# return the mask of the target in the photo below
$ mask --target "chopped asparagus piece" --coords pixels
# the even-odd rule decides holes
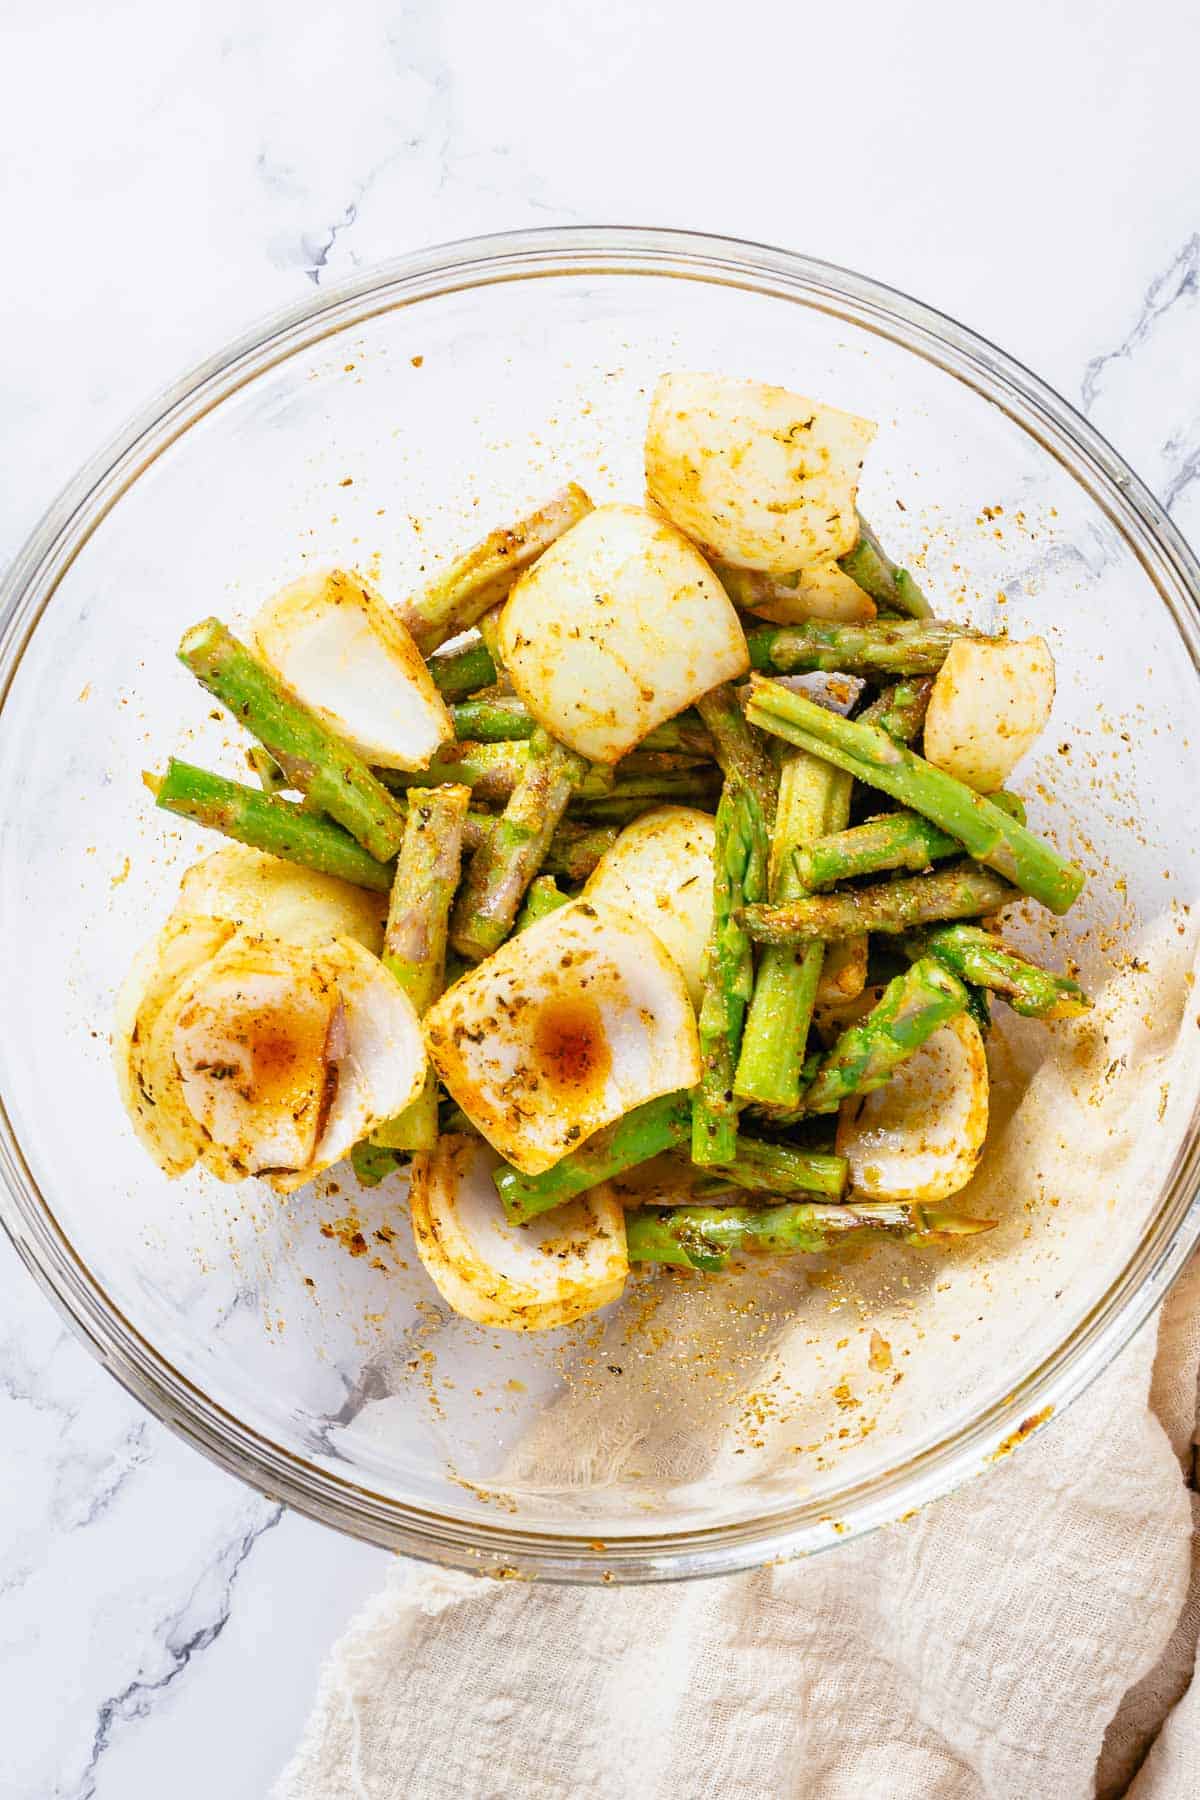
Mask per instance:
[[[205,688],[257,737],[278,763],[290,785],[303,791],[315,806],[341,824],[377,859],[388,862],[398,851],[404,823],[402,811],[355,750],[320,721],[280,680],[214,617],[191,628],[180,642],[178,656]]]
[[[1078,1016],[1087,1010],[1091,1004],[1080,985],[1070,977],[1054,974],[1026,960],[982,928],[956,924],[906,939],[903,948],[915,957],[933,956],[966,983],[1001,994],[1015,1011],[1024,1016],[1053,1020]]]
[[[514,929],[518,933],[530,925],[549,915],[568,903],[568,896],[561,893],[553,876],[543,875],[534,879],[528,890]]]
[[[596,1133],[575,1152],[539,1175],[525,1175],[506,1164],[495,1169],[493,1178],[510,1221],[519,1224],[567,1202],[580,1193],[664,1151],[684,1145],[691,1131],[691,1100],[686,1092],[665,1095],[632,1110],[617,1122]]]
[[[490,686],[497,681],[497,671],[486,645],[481,641],[467,643],[455,650],[428,657],[428,667],[436,686],[447,701],[456,700]]]
[[[463,830],[471,793],[464,785],[448,785],[412,795],[392,888],[382,960],[404,989],[421,1016],[443,991],[449,913],[461,871]],[[437,1138],[437,1080],[431,1068],[420,1093],[401,1114],[380,1126],[371,1139],[376,1146],[394,1150],[417,1151],[431,1148]]]
[[[930,618],[932,610],[923,592],[907,570],[896,565],[883,549],[871,528],[860,512],[859,517],[860,536],[853,549],[838,560],[839,567],[877,603],[917,619]]]
[[[943,1244],[992,1229],[994,1222],[911,1202],[868,1202],[833,1205],[814,1203],[787,1203],[775,1206],[691,1206],[666,1209],[643,1209],[628,1214],[626,1225],[628,1255],[631,1262],[662,1262],[713,1273],[724,1269],[732,1252],[748,1249],[785,1254],[818,1254],[874,1233],[886,1234],[912,1246]]]
[[[755,678],[748,714],[754,723],[825,759],[923,815],[962,843],[971,856],[991,867],[1058,914],[1069,910],[1085,881],[1083,871],[985,797],[930,764],[876,727],[845,719],[776,683]]]
[[[764,943],[829,942],[866,932],[901,933],[926,923],[983,916],[1020,897],[1018,890],[989,870],[967,861],[931,874],[889,881],[865,888],[811,896],[775,905],[753,905],[743,908],[743,923],[752,937]]]
[[[725,683],[701,697],[696,704],[696,709],[711,736],[715,756],[727,781],[739,781],[754,793],[765,824],[769,825],[774,815],[778,785],[778,774],[765,743],[747,722],[733,684]]]
[[[169,760],[164,777],[144,776],[160,807],[245,844],[309,868],[379,892],[389,891],[393,867],[374,858],[347,832],[324,816],[306,811],[300,805],[225,778],[176,759]]]
[[[370,1188],[378,1185],[401,1164],[402,1158],[399,1152],[378,1145],[370,1139],[364,1139],[352,1147],[349,1158],[359,1185]]]
[[[902,1062],[912,1055],[939,1027],[966,1007],[968,997],[961,981],[935,959],[926,956],[889,984],[877,1005],[865,1017],[846,1028],[823,1061],[803,1098],[804,1110],[815,1113],[833,1112],[850,1095],[870,1092],[884,1085]]]
[[[448,570],[400,608],[401,618],[426,657],[442,643],[473,625],[505,596],[520,573],[592,509],[587,493],[572,483],[532,514],[511,527],[497,529],[455,561]]]
[[[858,716],[858,722],[877,726],[898,742],[912,744],[921,734],[933,688],[932,677],[904,678],[883,690]]]
[[[751,1003],[744,1030],[734,1085],[738,1099],[770,1107],[794,1108],[799,1104],[800,1078],[814,1002],[824,959],[824,945],[819,943],[770,945],[760,956]],[[793,901],[807,890],[797,875],[796,853],[815,836],[848,816],[852,780],[828,764],[800,750],[786,753],[781,772],[778,802],[771,842],[770,892],[773,902]]]
[[[477,961],[494,951],[509,934],[528,885],[541,866],[573,790],[587,768],[585,760],[554,741],[539,727],[529,741],[527,766],[493,832],[475,852],[452,914],[450,938],[457,953]]]
[[[813,620],[791,626],[758,626],[747,632],[747,640],[753,669],[763,673],[786,674],[820,671],[867,676],[936,674],[953,643],[958,637],[979,635],[947,622],[904,619],[882,619],[860,624],[845,624]]]
[[[727,781],[716,813],[713,886],[714,902],[699,1022],[703,1074],[693,1099],[692,1156],[697,1164],[728,1163],[734,1155],[738,1106],[734,1095],[734,1079],[746,1010],[753,991],[753,948],[740,920],[741,906],[766,892],[766,831],[759,803],[752,789],[737,780]]]

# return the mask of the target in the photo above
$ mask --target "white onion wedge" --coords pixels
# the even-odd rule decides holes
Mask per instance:
[[[652,400],[645,444],[646,481],[653,498],[682,531],[720,560],[777,575],[827,565],[851,550],[859,534],[855,497],[863,459],[877,429],[873,423],[776,386],[705,373],[677,372],[661,377]]]
[[[409,632],[383,600],[356,575],[337,570],[301,578],[270,601],[256,614],[251,631],[253,645],[291,690],[374,765],[409,770],[425,769],[440,744],[454,737],[453,726],[444,703]]]
[[[611,764],[633,748],[647,733],[720,683],[743,675],[750,663],[739,619],[722,586],[695,549],[673,526],[632,505],[611,505],[596,509],[555,542],[515,584],[500,616],[499,650],[515,689],[535,718],[554,736],[593,761]]]
[[[623,1208],[604,1186],[566,1205],[520,1226],[509,1224],[490,1175],[500,1157],[477,1138],[444,1135],[432,1151],[415,1157],[411,1171],[410,1205],[415,1241],[422,1263],[448,1306],[481,1325],[521,1331],[546,1330],[564,1325],[619,1298],[628,1275]]]
[[[306,950],[271,939],[237,937],[192,976],[183,1002],[174,1012],[171,1051],[185,1105],[219,1153],[250,1174],[279,1169],[299,1170],[312,1161],[336,1078],[335,1023],[342,1009],[337,984]]]
[[[955,640],[935,680],[924,727],[924,755],[929,761],[981,792],[991,792],[1002,786],[1013,768],[1038,737],[1051,715],[1055,690],[1054,663],[1044,639],[1037,637],[1018,642]]]
[[[229,920],[246,929],[300,943],[321,943],[340,936],[353,938],[377,955],[382,949],[388,898],[246,846],[233,844],[202,859],[184,874],[173,918],[200,915]]]
[[[183,1103],[174,1066],[156,1053],[159,1019],[176,992],[225,945],[234,933],[234,925],[218,918],[173,918],[138,955],[118,995],[114,1021],[113,1055],[121,1100],[139,1139],[168,1177],[177,1177],[192,1167],[205,1147],[202,1131]]]
[[[426,1038],[431,1058],[448,1090],[479,1131],[520,1171],[533,1175],[553,1166],[595,1131],[656,1096],[694,1085],[701,1075],[696,1020],[684,977],[657,937],[642,922],[609,907],[581,899],[530,926],[452,986],[425,1016]]]
[[[613,846],[603,856],[584,887],[584,897],[619,909],[648,925],[683,973],[694,1007],[699,1008],[703,987],[703,966],[712,920],[712,863],[715,823],[711,815],[688,807],[664,806],[647,812],[624,829]]]
[[[402,1112],[421,1090],[428,1064],[419,1019],[407,994],[383,964],[348,937],[322,951],[318,964],[335,979],[343,1010],[336,1061],[336,1083],[324,1127],[311,1162],[299,1172],[274,1175],[270,1183],[279,1193],[291,1192],[345,1156],[355,1144],[387,1120]]]
[[[981,1154],[988,1125],[989,1083],[983,1039],[972,1017],[963,1013],[937,1030],[915,1054],[900,1066],[887,1085],[867,1095],[845,1101],[839,1113],[836,1147],[848,1160],[852,1188],[858,1195],[875,1200],[906,1199],[935,1202],[957,1192],[971,1179]]]

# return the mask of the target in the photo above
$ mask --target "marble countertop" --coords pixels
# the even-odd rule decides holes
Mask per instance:
[[[530,0],[515,9],[462,0],[356,0],[344,7],[218,0],[200,9],[126,0],[101,8],[51,1],[6,9],[0,58],[0,155],[4,170],[5,328],[0,344],[0,564],[14,553],[59,485],[154,391],[263,312],[420,244],[506,227],[602,221],[688,225],[782,244],[869,272],[956,315],[1039,371],[1111,437],[1195,539],[1200,536],[1200,227],[1192,127],[1200,15],[1182,0],[1136,10],[1129,0],[1018,0],[985,24],[951,0],[907,8],[865,0],[849,14],[746,0],[709,31],[686,0]],[[273,1506],[210,1466],[143,1413],[88,1357],[0,1243],[0,1681],[5,1697],[0,1800],[255,1800],[295,1742],[327,1647],[381,1578],[386,1558]]]

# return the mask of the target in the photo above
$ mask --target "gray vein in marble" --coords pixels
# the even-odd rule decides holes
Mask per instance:
[[[1165,509],[1169,512],[1200,476],[1200,442],[1193,443],[1189,446],[1178,435],[1167,440],[1163,446],[1163,456],[1173,461],[1178,460],[1174,473],[1163,491],[1162,499]]]
[[[96,1792],[96,1771],[119,1725],[147,1716],[197,1657],[218,1639],[230,1619],[238,1576],[258,1541],[282,1521],[285,1508],[274,1504],[262,1518],[224,1548],[218,1559],[201,1574],[181,1608],[168,1617],[161,1628],[162,1645],[169,1662],[165,1673],[152,1681],[139,1676],[102,1702],[98,1710],[89,1757],[76,1783],[68,1789],[57,1784],[53,1800],[91,1800]],[[219,1570],[222,1582],[211,1617],[197,1624],[188,1617],[215,1569]]]
[[[1106,370],[1114,362],[1129,359],[1152,334],[1164,316],[1183,298],[1194,299],[1200,290],[1200,233],[1192,233],[1168,266],[1154,277],[1146,291],[1136,320],[1123,341],[1114,349],[1092,358],[1086,365],[1081,386],[1081,409],[1089,414],[1099,396]]]

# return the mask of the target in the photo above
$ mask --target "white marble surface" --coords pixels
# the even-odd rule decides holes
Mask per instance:
[[[337,9],[309,0],[212,0],[202,8],[143,0],[12,0],[0,9],[0,152],[4,289],[0,343],[0,562],[12,554],[58,486],[153,391],[259,314],[372,262],[428,242],[512,226],[587,221],[684,224],[772,241],[864,269],[948,310],[1007,347],[1085,408],[1164,498],[1185,530],[1200,536],[1200,194],[1195,179],[1193,82],[1200,48],[1200,15],[1189,0],[1014,0],[1002,9],[862,0],[853,9],[746,0],[720,12],[691,0],[528,0],[516,7],[471,0],[352,0]],[[0,1800],[206,1800],[262,1797],[300,1727],[324,1650],[383,1573],[383,1556],[281,1512],[215,1470],[144,1415],[74,1342],[3,1245],[0,1267]]]

